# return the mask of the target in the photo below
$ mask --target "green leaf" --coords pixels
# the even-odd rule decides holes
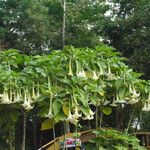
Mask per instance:
[[[44,121],[41,125],[41,131],[46,130],[53,128],[53,119],[48,119]]]
[[[112,110],[112,108],[108,106],[104,107],[103,107],[101,111],[105,114],[107,115],[111,114]]]

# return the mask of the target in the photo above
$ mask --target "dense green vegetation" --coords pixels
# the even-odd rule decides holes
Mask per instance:
[[[25,139],[26,141],[26,149],[33,149],[33,145],[36,150],[40,142],[38,135],[40,131],[40,126],[43,126],[42,122],[46,123],[49,117],[49,128],[54,128],[54,124],[60,123],[65,129],[64,133],[70,130],[73,123],[73,131],[77,128],[80,130],[91,128],[106,127],[111,127],[127,132],[133,132],[139,129],[149,131],[149,113],[141,110],[150,111],[149,100],[150,96],[149,92],[149,75],[150,69],[149,65],[150,53],[150,49],[149,45],[150,41],[150,22],[149,20],[150,0],[109,0],[107,1],[101,0],[8,0],[0,0],[0,51],[0,86],[0,148],[13,150],[14,144],[18,150],[25,148]],[[72,45],[64,49],[64,45]],[[28,132],[34,133],[34,137],[29,134]],[[85,123],[84,119],[91,120]],[[7,49],[11,50],[2,52]],[[142,74],[136,73],[141,72]],[[126,57],[127,59],[121,57]]]

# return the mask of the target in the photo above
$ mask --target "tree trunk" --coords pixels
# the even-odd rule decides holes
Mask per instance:
[[[12,150],[13,150],[12,139],[12,130],[10,126],[9,133],[9,149]]]
[[[34,119],[33,122],[33,128],[34,140],[34,148],[37,149],[37,143],[36,138],[37,140],[36,131],[36,123]]]
[[[23,115],[23,133],[22,146],[21,150],[25,150],[25,146],[26,136],[26,112],[24,112]]]
[[[65,36],[66,22],[66,0],[63,0],[63,11],[64,9],[63,18],[63,23],[62,36],[62,47],[64,50],[65,42]]]

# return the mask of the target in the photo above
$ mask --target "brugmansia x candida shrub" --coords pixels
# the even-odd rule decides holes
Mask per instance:
[[[99,107],[103,109],[106,107],[116,107],[120,104],[131,104],[139,103],[143,106],[143,110],[148,111],[150,110],[150,90],[149,82],[140,79],[140,74],[134,72],[123,62],[123,58],[119,57],[119,55],[113,48],[103,45],[94,49],[84,48],[79,49],[72,47],[67,47],[62,51],[53,51],[48,55],[38,56],[40,55],[32,56],[22,55],[16,50],[9,50],[0,53],[0,105],[13,105],[22,108],[27,111],[34,109],[34,106],[38,107],[40,111],[40,115],[50,118],[54,118],[56,122],[65,120],[70,122],[76,124],[81,117],[84,120],[89,120],[93,119],[96,112],[90,108],[92,106]]]

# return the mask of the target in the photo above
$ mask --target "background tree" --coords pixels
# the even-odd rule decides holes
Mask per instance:
[[[150,50],[149,42],[150,44],[150,36],[149,38],[150,32],[150,28],[149,30],[150,22],[149,20],[150,16],[150,12],[149,14],[150,8],[150,1],[148,0],[135,0],[137,1],[129,0],[110,0],[111,4],[110,3],[111,13],[110,20],[108,24],[105,24],[105,29],[106,37],[110,40],[110,44],[120,51],[121,51],[123,55],[129,59],[129,63],[136,70],[144,73],[143,76],[146,79],[150,79],[149,74],[150,70],[149,66]]]

